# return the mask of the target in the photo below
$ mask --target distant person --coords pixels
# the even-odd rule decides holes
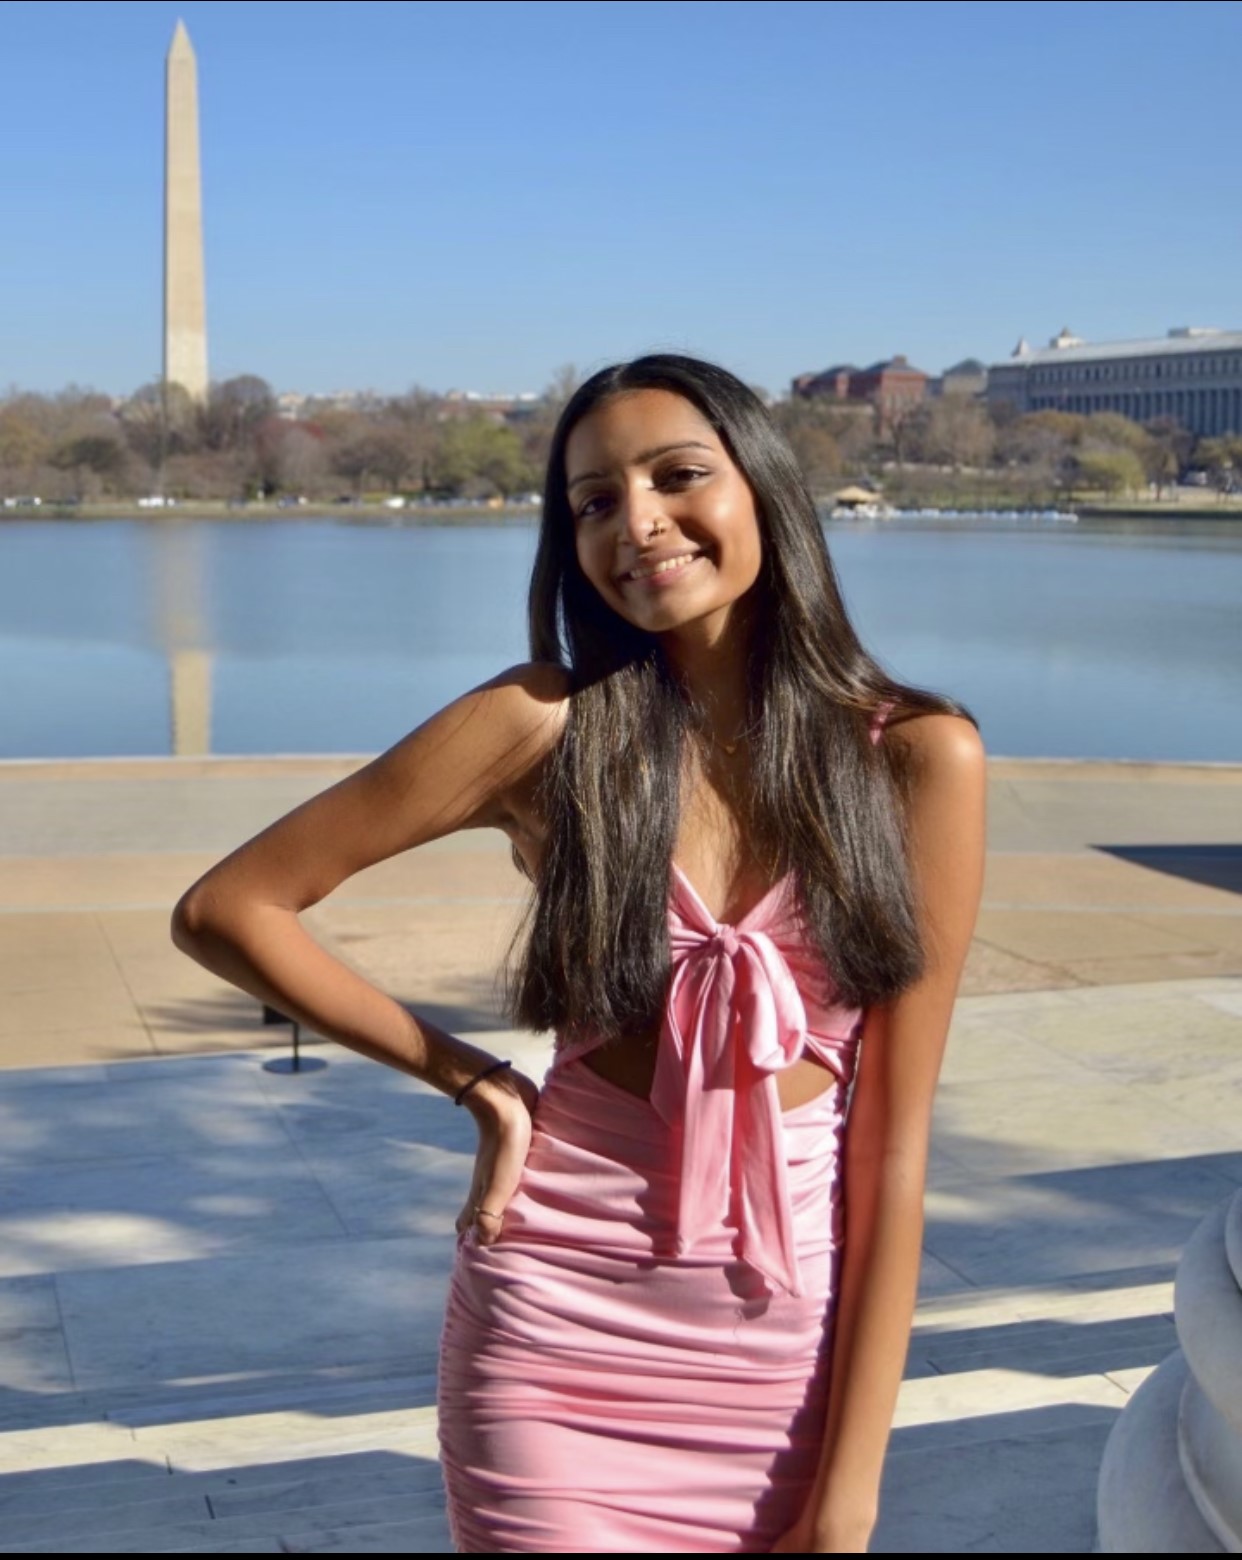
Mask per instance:
[[[209,968],[317,1032],[429,1083],[472,1112],[480,1135],[442,1339],[439,1398],[442,1454],[454,1536],[460,1552],[863,1552],[876,1522],[881,1471],[916,1301],[933,1090],[982,888],[985,758],[973,721],[955,702],[894,682],[863,649],[846,615],[814,506],[789,449],[754,394],[726,371],[686,357],[652,356],[597,373],[568,402],[553,439],[531,595],[532,660],[453,703],[374,762],[291,813],[215,867],[185,895],[173,919],[177,944]],[[354,873],[434,838],[481,826],[504,829],[535,886],[531,920],[512,986],[517,1021],[558,1035],[555,1059],[543,1086],[411,1014],[322,951],[296,919]]]

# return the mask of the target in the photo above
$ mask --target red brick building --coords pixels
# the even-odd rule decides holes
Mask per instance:
[[[878,423],[881,430],[926,398],[929,376],[911,365],[904,355],[899,355],[861,370],[851,365],[839,365],[815,374],[800,375],[792,383],[792,394],[808,399],[825,398],[844,402],[869,403],[875,408]]]
[[[808,373],[798,376],[792,383],[793,395],[808,399],[824,397],[837,400],[850,400],[849,388],[852,377],[859,374],[860,370],[855,365],[838,365],[817,373]]]

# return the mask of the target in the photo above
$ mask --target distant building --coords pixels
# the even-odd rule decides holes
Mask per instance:
[[[805,399],[824,398],[839,400],[849,400],[850,380],[861,371],[853,364],[844,364],[834,366],[819,372],[802,374],[793,381],[791,389],[794,395]]]
[[[338,390],[329,392],[284,392],[276,396],[276,410],[279,417],[288,421],[297,421],[313,416],[326,410],[370,412],[378,410],[387,398],[374,391]]]
[[[928,381],[927,392],[932,397],[958,395],[977,398],[985,394],[988,382],[988,368],[982,361],[974,358],[968,358],[948,369],[941,375]]]
[[[910,365],[905,356],[899,355],[862,370],[850,365],[839,365],[817,373],[800,375],[791,383],[792,394],[805,399],[823,398],[850,403],[863,403],[873,405],[882,428],[907,409],[925,400],[929,376]]]
[[[516,394],[454,390],[448,391],[442,398],[441,415],[446,418],[465,419],[480,417],[499,423],[519,423],[531,420],[538,414],[543,398],[536,392],[524,392]]]
[[[508,394],[451,390],[442,395],[434,396],[436,418],[441,421],[481,418],[501,424],[516,424],[529,421],[538,415],[543,404],[543,397],[535,392]],[[367,413],[381,412],[388,402],[401,400],[399,396],[385,395],[372,390],[339,390],[309,393],[290,391],[276,395],[276,415],[287,421],[300,421],[328,410]]]
[[[1022,413],[1053,409],[1075,413],[1116,412],[1142,423],[1167,417],[1201,438],[1242,433],[1242,332],[1186,327],[1170,330],[1164,338],[1090,344],[1065,329],[1043,350],[1034,350],[1022,339],[1008,361],[988,369],[987,398],[990,404],[1009,403]]]
[[[861,372],[851,380],[851,394],[857,398],[868,401],[875,405],[882,423],[925,400],[927,391],[928,375],[910,365],[904,355],[898,355]]]

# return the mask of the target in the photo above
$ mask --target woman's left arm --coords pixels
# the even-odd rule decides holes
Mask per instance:
[[[960,717],[933,714],[890,729],[886,740],[905,742],[909,752],[908,839],[926,953],[925,973],[896,1000],[868,1012],[846,1136],[844,1177],[846,1233],[835,1327],[829,1408],[819,1478],[799,1526],[773,1552],[865,1552],[877,1515],[883,1462],[904,1368],[918,1287],[923,1226],[923,1205],[933,1099],[955,999],[981,899],[985,849],[986,764],[976,728]]]

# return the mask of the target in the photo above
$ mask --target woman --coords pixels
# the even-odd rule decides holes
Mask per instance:
[[[441,1349],[441,1442],[455,1538],[461,1552],[864,1552],[869,1540],[916,1295],[932,1095],[982,886],[984,758],[973,722],[956,703],[893,682],[860,646],[842,604],[813,505],[787,447],[755,396],[729,373],[692,359],[658,355],[600,372],[569,401],[554,437],[531,601],[533,660],[452,704],[372,764],[290,814],[208,873],[177,906],[173,937],[200,962],[320,1033],[426,1080],[472,1112],[480,1135]],[[413,1016],[340,965],[303,933],[296,916],[362,868],[431,839],[474,826],[503,828],[536,889],[512,987],[517,1019],[559,1037],[545,1088]]]

